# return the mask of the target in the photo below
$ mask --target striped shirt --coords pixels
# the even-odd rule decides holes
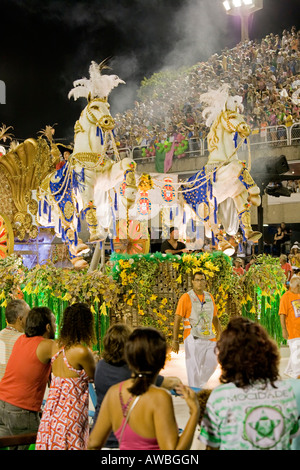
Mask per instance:
[[[10,327],[7,327],[0,331],[0,381],[5,373],[6,366],[16,340],[23,334],[15,329]]]
[[[298,414],[296,401],[291,385],[286,381],[275,381],[276,389],[269,384],[264,389],[264,385],[258,383],[246,388],[238,388],[233,383],[223,384],[213,390],[207,402],[204,416],[201,425],[199,439],[208,446],[225,450],[283,450],[290,449],[290,439],[299,433]]]

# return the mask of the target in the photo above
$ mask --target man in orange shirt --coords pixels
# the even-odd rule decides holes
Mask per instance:
[[[184,333],[184,342],[186,365],[188,379],[188,383],[190,387],[202,388],[214,372],[217,366],[217,358],[215,352],[215,343],[221,332],[221,326],[217,315],[217,311],[214,300],[211,294],[205,291],[206,283],[205,275],[201,272],[195,272],[192,279],[192,290],[182,295],[179,300],[176,311],[174,321],[172,350],[178,354],[179,348],[178,334],[181,321],[183,321]],[[217,339],[213,332],[212,327],[214,326],[217,334]]]
[[[290,282],[290,290],[286,291],[281,298],[280,302],[279,311],[283,337],[287,339],[290,350],[290,356],[288,365],[285,373],[295,378],[300,378],[300,277],[295,275],[294,275]]]
[[[47,307],[34,307],[29,312],[26,319],[25,330],[25,334],[21,335],[16,341],[6,367],[4,375],[0,382],[0,437],[12,435],[37,432],[39,427],[41,407],[47,383],[49,380],[51,369],[52,346],[55,335],[55,318],[51,310]],[[24,450],[29,446],[19,446],[19,450]]]

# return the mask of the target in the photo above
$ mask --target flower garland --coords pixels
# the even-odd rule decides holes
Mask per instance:
[[[11,297],[22,297],[24,293],[29,296],[32,295],[43,297],[45,302],[51,298],[69,303],[80,302],[84,302],[89,304],[95,314],[95,305],[104,302],[107,308],[114,307],[118,299],[119,287],[109,274],[104,274],[99,271],[87,272],[60,268],[56,268],[51,262],[43,265],[36,265],[33,269],[29,270],[22,264],[22,258],[15,255],[12,255],[0,261],[0,293],[1,307],[5,307]],[[101,310],[105,313],[105,308]]]
[[[67,302],[71,304],[77,302],[84,302],[89,304],[94,314],[95,312],[94,305],[104,301],[108,308],[113,307],[117,301],[117,296],[119,291],[118,287],[111,277],[98,271],[88,272],[57,268],[52,263],[48,263],[42,266],[38,265],[29,271],[24,281],[25,286],[23,291],[30,295],[42,292],[46,293],[53,297]]]
[[[110,260],[112,264],[112,275],[116,282],[120,283],[122,287],[118,308],[123,314],[131,315],[134,309],[143,318],[142,323],[151,324],[163,330],[167,337],[171,335],[171,328],[173,323],[176,306],[179,297],[187,288],[186,283],[188,278],[189,285],[192,273],[199,271],[205,274],[208,281],[208,289],[214,296],[220,317],[225,316],[226,312],[228,281],[232,268],[230,258],[221,252],[177,255],[157,253],[141,255],[112,254]],[[162,278],[172,294],[159,291]]]
[[[136,310],[143,324],[151,324],[163,330],[167,337],[171,335],[176,303],[174,299],[178,299],[181,294],[191,288],[191,274],[197,271],[203,272],[207,279],[207,289],[214,297],[222,327],[226,326],[232,314],[246,315],[257,321],[263,320],[268,330],[273,332],[267,320],[263,319],[262,310],[265,318],[278,300],[278,296],[282,294],[284,287],[285,277],[278,260],[267,255],[259,255],[254,265],[242,277],[235,274],[232,265],[232,260],[222,252],[176,255],[157,253],[142,255],[130,255],[113,253],[110,259],[112,264],[112,278],[122,286],[117,309],[130,315]],[[163,282],[167,283],[174,295],[172,302],[171,296],[159,291],[158,284]],[[172,268],[168,272],[167,265]],[[176,273],[175,278],[170,275]]]
[[[26,267],[25,269],[22,262],[22,258],[15,254],[12,255],[0,260],[0,306],[4,308],[7,306],[8,301],[12,298],[22,298],[22,293],[20,287],[24,279],[26,272]]]
[[[286,289],[285,285],[286,279],[285,274],[279,263],[279,259],[268,255],[259,255],[256,259],[255,264],[250,267],[243,280],[243,296],[240,301],[242,308],[242,314],[250,318],[255,321],[259,321],[266,329],[272,338],[276,340],[279,345],[287,343],[282,336],[282,332],[279,315],[278,314],[280,298]]]
[[[176,255],[157,253],[143,255],[130,255],[113,253],[107,266],[105,274],[98,271],[88,272],[57,268],[50,262],[29,270],[23,266],[22,258],[14,254],[0,261],[0,306],[3,310],[12,297],[35,296],[44,304],[65,305],[77,302],[85,302],[89,304],[93,312],[107,315],[106,307],[111,308],[110,318],[133,320],[133,312],[137,314],[137,322],[147,325],[152,325],[163,331],[167,338],[171,336],[175,310],[179,296],[191,288],[191,274],[199,270],[207,277],[207,289],[214,297],[221,323],[225,327],[234,309],[235,314],[241,314],[261,322],[272,336],[281,344],[282,340],[278,311],[279,299],[284,291],[285,276],[277,258],[266,255],[257,256],[255,264],[242,276],[235,275],[232,268],[232,260],[221,252]]]

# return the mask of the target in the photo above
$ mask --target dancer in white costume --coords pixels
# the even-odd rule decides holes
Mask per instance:
[[[214,300],[211,294],[205,291],[206,283],[206,279],[204,274],[200,272],[195,272],[193,276],[192,283],[193,289],[181,296],[178,303],[175,315],[174,322],[172,350],[178,354],[179,348],[178,334],[181,322],[183,319],[184,333],[184,345],[188,383],[190,387],[202,388],[214,372],[217,366],[217,358],[215,352],[216,339],[220,336],[221,330],[221,326],[217,315],[217,311]],[[213,325],[216,331],[216,336],[213,332]]]

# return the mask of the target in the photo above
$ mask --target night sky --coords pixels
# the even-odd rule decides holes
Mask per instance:
[[[14,137],[21,140],[30,137],[36,137],[38,132],[47,125],[57,124],[55,138],[73,139],[73,126],[85,104],[83,99],[76,101],[68,99],[68,93],[73,86],[73,81],[87,76],[91,60],[98,62],[110,57],[111,72],[120,76],[127,83],[113,90],[110,97],[112,115],[131,107],[141,80],[166,67],[178,67],[204,61],[212,54],[227,47],[232,48],[240,39],[240,29],[239,20],[226,14],[221,0],[22,0],[1,0],[1,31],[0,78],[6,84],[6,104],[0,104],[0,123],[14,127]],[[299,30],[299,0],[264,0],[264,9],[254,14],[250,27],[250,39],[260,39],[271,32],[281,34],[283,29],[290,29],[294,24]]]

